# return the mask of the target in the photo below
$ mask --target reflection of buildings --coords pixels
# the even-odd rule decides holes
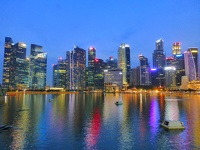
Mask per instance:
[[[96,145],[98,140],[101,124],[101,115],[98,109],[96,108],[93,114],[91,122],[90,121],[89,126],[87,130],[87,134],[86,139],[87,149],[93,149]]]
[[[150,122],[149,122],[151,127],[151,131],[153,135],[156,135],[158,128],[160,116],[159,104],[157,99],[153,99],[155,100],[151,100],[150,111]]]

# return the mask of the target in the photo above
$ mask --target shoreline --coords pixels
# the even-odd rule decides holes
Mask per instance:
[[[195,94],[199,95],[200,93],[200,92],[171,92],[167,91],[163,92],[165,91],[159,92],[99,92],[83,91],[85,92],[81,91],[13,91],[11,92],[6,92],[6,95],[11,96],[22,94],[73,94],[88,93],[86,94],[91,93],[109,93],[107,94],[111,93],[116,94],[116,93],[127,94],[167,94],[174,95],[172,94],[183,95],[189,95],[187,94],[191,95]]]

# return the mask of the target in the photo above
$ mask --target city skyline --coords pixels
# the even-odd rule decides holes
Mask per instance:
[[[48,58],[47,71],[48,69],[47,85],[52,83],[52,64],[56,63],[59,57],[65,57],[66,51],[72,50],[74,45],[76,45],[87,50],[90,46],[94,46],[96,49],[96,57],[105,60],[112,56],[117,59],[117,51],[120,44],[125,43],[129,44],[131,48],[130,52],[131,56],[131,68],[135,67],[139,65],[139,60],[138,56],[141,54],[149,59],[150,66],[152,66],[152,54],[155,49],[155,41],[161,38],[164,40],[164,51],[166,52],[166,56],[172,56],[172,44],[175,42],[180,42],[182,53],[190,47],[200,47],[200,27],[200,2],[197,0],[193,0],[188,2],[178,1],[163,1],[162,3],[156,0],[152,2],[144,1],[139,2],[125,1],[108,1],[94,2],[86,1],[82,2],[74,1],[72,2],[68,1],[50,2],[35,1],[5,1],[0,2],[0,8],[2,11],[0,18],[1,22],[0,27],[0,46],[3,52],[4,48],[4,41],[5,37],[11,37],[15,43],[19,42],[23,42],[27,44],[27,54],[29,57],[31,44],[37,44],[43,46],[44,51],[48,53]],[[0,62],[1,68],[3,67],[3,54],[0,58],[2,61]]]

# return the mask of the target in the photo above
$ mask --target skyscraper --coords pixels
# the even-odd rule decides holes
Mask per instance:
[[[146,86],[151,85],[150,71],[150,67],[148,62],[148,58],[145,57],[141,55],[139,55],[140,65],[140,85]]]
[[[160,39],[156,41],[156,50],[154,50],[153,57],[153,68],[164,68],[166,64],[165,60],[166,56],[165,55],[164,48],[163,44],[164,46],[164,41],[161,39]]]
[[[83,49],[78,47],[79,46],[74,46],[74,50],[72,51],[67,51],[66,56],[66,62],[67,70],[66,85],[67,89],[72,90],[85,90],[86,86],[86,50]]]
[[[94,47],[90,47],[88,50],[88,88],[89,90],[93,90],[94,88],[94,70],[95,72],[94,67],[94,63],[96,56],[96,49]]]
[[[45,89],[46,83],[47,64],[47,53],[42,51],[42,46],[37,45],[35,44],[31,44],[30,59],[30,65],[29,82],[29,87],[32,89]]]
[[[66,60],[65,60],[61,58],[59,58],[58,61],[58,63],[54,65],[53,66],[53,85],[54,87],[65,88],[66,86]]]
[[[188,50],[184,52],[185,69],[185,75],[189,77],[189,81],[191,81],[199,79],[199,67],[198,48],[189,48]]]
[[[104,85],[103,81],[104,83],[104,74],[105,64],[103,60],[101,59],[99,59],[95,58],[94,64],[95,68],[93,69],[95,69],[94,76],[94,82],[95,88],[93,89],[98,90],[96,89],[100,90],[99,89],[103,90]]]
[[[136,67],[132,69],[131,68],[130,77],[130,86],[134,86],[135,87],[140,85],[140,66],[138,66]]]
[[[130,83],[130,46],[127,44],[122,43],[119,48],[118,51],[118,68],[122,70],[123,74],[122,72],[123,78],[123,85],[127,85],[126,86]]]
[[[10,80],[10,63],[11,55],[14,49],[14,44],[12,40],[13,39],[9,37],[5,37],[5,43],[4,52],[4,56],[3,71],[2,84],[2,88],[8,89],[9,88]]]
[[[182,82],[181,84],[182,80],[182,77],[185,76],[185,70],[184,55],[182,54],[177,54],[179,55],[175,55],[174,57],[176,61],[175,67],[176,69],[176,84],[177,86],[181,86]]]
[[[86,50],[83,49],[78,47],[79,46],[74,46],[73,63],[75,64],[73,65],[74,71],[74,75],[73,73],[74,77],[75,89],[81,90],[85,90],[86,82]]]
[[[11,57],[11,65],[10,82],[10,86],[15,89],[26,89],[28,88],[28,84],[29,66],[29,60],[26,59],[26,44],[21,42],[14,44],[14,49],[12,54]]]
[[[181,46],[180,42],[176,42],[174,43],[173,44],[172,49],[172,53],[173,55],[177,55],[181,54]]]
[[[153,78],[157,80],[153,81],[154,85],[159,85],[159,87],[163,87],[165,82],[164,81],[165,76],[164,75],[164,68],[166,65],[166,56],[164,50],[164,41],[161,39],[160,39],[156,41],[156,48],[153,53],[153,69],[156,69],[156,71],[154,71],[156,76]]]
[[[108,57],[110,58],[106,60],[106,64],[105,68],[108,69],[118,69],[117,64],[117,59],[115,59],[111,56],[112,57]]]
[[[29,65],[29,61],[26,57],[26,44],[21,42],[14,44],[11,38],[10,37],[6,37],[5,40],[5,47],[4,58],[3,75],[3,79],[2,84],[3,88],[8,89],[8,88],[15,89],[23,89],[28,87],[28,75]]]

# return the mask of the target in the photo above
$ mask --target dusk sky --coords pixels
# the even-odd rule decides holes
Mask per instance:
[[[2,78],[2,74],[4,47],[4,43],[5,37],[11,37],[14,43],[21,42],[25,42],[27,45],[27,55],[29,58],[30,52],[30,44],[37,44],[43,46],[43,51],[48,53],[48,62],[47,85],[52,84],[52,64],[57,62],[58,58],[61,57],[65,58],[66,51],[72,50],[74,45],[76,45],[84,49],[88,52],[88,47],[92,46],[96,47],[96,57],[105,60],[112,56],[117,59],[117,54],[118,48],[121,43],[126,43],[130,45],[131,49],[131,68],[138,66],[139,62],[138,55],[141,54],[149,59],[150,66],[152,66],[152,54],[155,49],[155,41],[161,38],[164,40],[164,50],[167,56],[172,56],[172,46],[173,42],[181,42],[182,52],[186,50],[189,47],[196,47],[200,48],[200,0],[115,0],[43,0],[0,0],[0,48],[2,52],[0,56],[0,79]]]

